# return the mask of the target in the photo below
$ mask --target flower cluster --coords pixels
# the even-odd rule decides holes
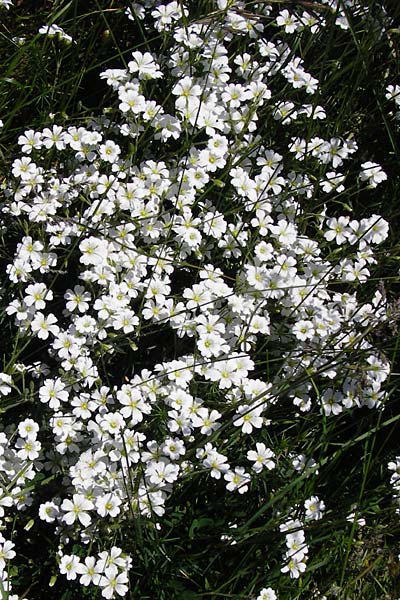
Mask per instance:
[[[298,519],[294,520],[291,519],[280,526],[280,531],[285,532],[285,538],[287,549],[284,556],[285,565],[280,570],[284,573],[288,572],[291,578],[298,579],[306,569],[306,563],[308,559],[308,553],[309,549],[305,541],[305,533],[302,527],[302,523]]]
[[[394,461],[388,462],[388,468],[392,473],[390,480],[390,484],[392,485],[394,494],[393,493],[393,498],[397,505],[396,512],[398,514],[400,514],[400,456],[396,456]]]
[[[108,551],[103,551],[98,554],[98,558],[91,556],[86,556],[83,562],[77,555],[65,555],[61,554],[59,566],[60,573],[65,575],[68,580],[74,580],[78,577],[81,585],[88,586],[91,584],[101,589],[101,596],[107,599],[113,598],[115,595],[120,596],[125,596],[129,589],[127,572],[131,566],[132,562],[130,557],[124,555],[120,548],[114,546]]]
[[[32,481],[43,466],[40,461],[41,455],[41,444],[38,438],[39,426],[33,419],[28,418],[20,422],[16,428],[0,432],[0,523],[5,522],[6,512],[13,508],[20,511],[25,511],[32,503],[32,496],[29,489],[32,485]],[[0,534],[0,581],[4,591],[12,592],[12,584],[8,573],[9,563],[16,555],[14,548],[15,544]],[[10,394],[12,381],[10,377],[3,373],[0,376],[0,395]],[[17,595],[11,595],[7,597],[17,600]]]
[[[385,296],[375,289],[367,302],[358,296],[359,287],[369,280],[376,261],[375,248],[388,237],[389,225],[379,214],[359,219],[332,211],[327,201],[348,189],[347,171],[355,160],[359,186],[376,187],[388,178],[376,162],[358,164],[356,140],[346,135],[298,137],[298,129],[318,120],[322,132],[329,112],[311,100],[320,85],[283,35],[325,27],[305,11],[297,17],[282,9],[275,21],[281,33],[266,42],[261,21],[241,10],[241,2],[217,2],[224,19],[214,26],[187,19],[189,12],[181,2],[134,4],[126,11],[129,19],[152,20],[152,28],[169,39],[168,53],[134,50],[125,68],[106,69],[101,75],[114,92],[114,110],[80,124],[27,130],[17,138],[22,154],[13,161],[1,218],[23,222],[21,235],[6,270],[12,293],[6,311],[26,343],[41,346],[40,362],[23,362],[0,377],[0,394],[7,395],[30,384],[47,428],[42,445],[38,424],[29,418],[19,423],[15,442],[2,431],[0,463],[5,486],[16,483],[0,500],[0,507],[24,509],[32,500],[25,484],[40,471],[57,476],[63,485],[37,508],[41,520],[53,525],[61,541],[79,540],[84,546],[125,514],[163,519],[169,496],[190,477],[199,477],[233,493],[246,494],[258,480],[268,482],[280,461],[268,437],[276,407],[288,397],[295,414],[315,412],[328,419],[352,409],[383,407],[385,400],[384,383],[390,371],[388,360],[374,347],[368,333],[388,320]],[[126,595],[131,559],[114,547],[95,556],[61,555],[59,569],[68,579],[100,587],[103,598]],[[298,519],[283,522],[287,546],[282,571],[297,579],[305,570],[309,551],[302,523]],[[321,519],[326,504],[315,495],[305,501],[305,521]],[[317,194],[324,198],[324,208],[313,222],[306,207]],[[348,19],[335,0],[324,0],[336,13],[336,25],[346,29]],[[261,365],[259,348],[266,348],[276,366],[268,376]],[[291,456],[295,471],[318,470],[302,455]],[[276,142],[263,139],[261,121],[281,132]],[[249,53],[233,54],[235,37],[247,37]],[[71,39],[54,24],[39,32]],[[275,600],[273,588],[262,589],[257,600]],[[236,448],[227,443],[228,435],[236,435]],[[12,558],[12,547],[8,545],[3,557]],[[311,176],[314,169],[322,174],[320,182]]]
[[[303,522],[298,519],[291,518],[280,525],[280,531],[285,533],[285,540],[287,549],[283,558],[285,563],[281,570],[284,573],[288,572],[291,578],[295,579],[299,578],[306,569],[309,549],[305,541],[305,534]],[[318,496],[312,496],[304,502],[304,508],[305,512],[304,519],[307,522],[314,520],[316,521],[322,519],[325,508],[324,500],[320,500]]]

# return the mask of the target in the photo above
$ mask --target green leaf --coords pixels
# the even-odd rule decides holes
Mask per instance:
[[[194,533],[197,529],[201,529],[207,527],[213,527],[214,525],[214,520],[209,518],[204,517],[199,519],[194,519],[190,527],[189,532],[189,538],[193,540],[194,534]]]

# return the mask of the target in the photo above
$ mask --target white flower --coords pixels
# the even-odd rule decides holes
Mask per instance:
[[[53,299],[53,292],[47,289],[46,285],[42,283],[28,285],[25,291],[26,295],[24,299],[25,304],[29,307],[33,305],[35,309],[40,310],[44,309],[46,305],[46,301],[49,301]]]
[[[65,384],[59,379],[46,379],[43,384],[39,389],[39,398],[42,403],[48,403],[50,408],[57,410],[60,406],[60,402],[67,402],[69,395],[65,388]]]
[[[367,358],[367,362],[369,365],[367,372],[370,377],[377,383],[383,383],[387,378],[390,372],[390,367],[389,363],[379,358],[375,355],[371,355]]]
[[[6,495],[1,495],[0,498],[0,518],[4,517],[5,512],[4,507],[10,507],[14,504],[12,496]],[[3,449],[0,445],[0,453],[1,455]],[[1,535],[0,537],[0,542],[1,540]]]
[[[6,561],[8,561],[12,559],[16,556],[16,552],[13,549],[15,545],[14,543],[8,540],[4,540],[4,542],[0,544],[0,571],[4,570],[6,565]]]
[[[275,456],[272,450],[266,447],[264,443],[259,443],[259,441],[256,445],[256,450],[251,450],[247,452],[247,459],[254,462],[252,469],[257,473],[261,472],[265,466],[269,471],[275,468],[275,462],[271,459],[275,457]]]
[[[153,461],[148,465],[146,470],[146,474],[149,478],[151,483],[155,485],[159,485],[163,486],[167,483],[173,483],[178,477],[180,469],[178,465],[161,461]]]
[[[62,518],[67,525],[72,525],[77,519],[85,527],[90,526],[91,518],[87,511],[92,510],[94,507],[93,503],[81,494],[74,494],[72,500],[66,499],[63,501],[60,508],[65,513]]]
[[[91,583],[94,585],[99,585],[103,569],[102,565],[96,561],[95,557],[89,556],[85,558],[85,563],[80,562],[77,566],[77,573],[81,576],[79,580],[82,585],[87,586]]]
[[[63,131],[63,127],[54,124],[52,130],[45,128],[42,133],[42,138],[43,144],[48,150],[54,146],[57,150],[61,150],[65,148],[66,144],[66,135]]]
[[[393,472],[392,477],[391,475],[390,483],[393,484],[397,483],[400,479],[400,456],[396,456],[395,461],[390,461],[388,464],[388,469]]]
[[[11,392],[12,378],[9,374],[4,373],[0,373],[0,396],[4,396],[9,394]]]
[[[98,238],[92,236],[80,242],[79,248],[82,254],[79,261],[85,265],[97,265],[102,264],[106,257],[105,246]]]
[[[39,508],[39,518],[49,523],[53,523],[59,514],[59,508],[54,502],[48,501],[41,504]]]
[[[56,325],[58,319],[51,313],[46,317],[42,312],[38,312],[33,320],[30,325],[33,332],[36,333],[38,338],[44,340],[49,337],[50,333],[57,337],[60,328]]]
[[[286,535],[286,545],[288,549],[286,555],[296,559],[296,561],[300,561],[304,560],[308,552],[308,548],[305,542],[305,538],[304,531],[300,529],[296,531],[290,532]]]
[[[248,487],[251,480],[251,478],[249,474],[244,471],[246,470],[242,467],[235,467],[234,471],[230,470],[225,473],[224,478],[227,482],[226,488],[230,491],[237,491],[242,494],[248,491]]]
[[[275,591],[270,587],[266,588],[264,588],[260,590],[259,594],[256,599],[257,600],[277,600],[277,596]]]
[[[117,495],[112,493],[109,493],[104,495],[97,498],[95,503],[96,509],[98,514],[102,517],[109,515],[113,517],[117,516],[120,512],[121,499]]]
[[[127,575],[125,572],[118,574],[118,569],[114,566],[110,566],[105,570],[104,575],[101,576],[98,585],[102,588],[102,596],[108,599],[113,598],[115,594],[121,596],[125,596],[129,589],[127,585],[128,579]]]
[[[201,336],[197,342],[197,347],[203,357],[208,358],[213,357],[217,357],[229,351],[229,345],[225,343],[223,338],[219,335],[215,333],[210,332],[205,334]]]
[[[100,158],[107,162],[112,163],[116,162],[121,151],[120,146],[111,140],[107,140],[104,144],[100,145],[99,150]]]
[[[367,181],[369,186],[373,188],[377,187],[378,184],[386,180],[387,180],[387,175],[379,164],[368,161],[361,165],[361,169],[360,176],[361,181]]]
[[[288,562],[285,566],[281,568],[281,573],[289,572],[290,577],[295,579],[299,578],[301,574],[306,570],[306,563],[301,560],[297,560],[295,556],[289,558]]]
[[[26,154],[30,154],[33,149],[40,149],[42,144],[42,134],[33,130],[26,130],[23,135],[18,136],[18,144],[22,146],[22,152]]]
[[[285,28],[285,33],[294,33],[299,26],[301,25],[294,16],[289,14],[288,10],[285,9],[280,12],[278,17],[276,18],[276,22],[278,26]]]
[[[325,239],[329,241],[335,240],[336,244],[340,245],[346,242],[349,237],[350,233],[350,229],[348,227],[350,218],[346,216],[340,216],[338,219],[334,217],[327,219],[327,225],[329,230],[324,233]]]
[[[149,492],[147,488],[139,488],[138,496],[139,498],[139,506],[141,514],[145,516],[150,517],[154,516],[154,514],[160,517],[165,513],[165,506],[166,494],[161,491]]]
[[[330,414],[337,415],[343,411],[343,407],[341,403],[342,397],[341,393],[333,390],[332,388],[328,388],[321,396],[321,411],[327,416],[332,415]]]
[[[333,191],[340,193],[345,189],[343,183],[346,177],[340,173],[334,172],[327,172],[325,176],[327,178],[321,181],[321,188],[325,193],[329,193]]]
[[[268,225],[268,228],[271,232],[274,238],[275,236],[283,246],[291,246],[295,243],[297,236],[297,230],[296,226],[292,223],[290,223],[284,219],[280,219],[277,225]]]
[[[64,555],[61,559],[59,566],[60,573],[65,574],[68,580],[75,580],[79,571],[78,572],[78,567],[80,560],[78,556],[72,555]]]
[[[23,460],[34,460],[39,457],[40,449],[41,451],[41,446],[40,442],[31,438],[18,438],[15,447],[17,450],[17,455]]]
[[[85,291],[84,287],[79,285],[75,285],[74,290],[69,289],[65,292],[64,297],[67,301],[66,306],[67,310],[73,312],[76,308],[80,312],[86,312],[89,308],[89,301],[91,300],[91,296],[89,292]]]
[[[322,519],[323,515],[323,511],[325,510],[325,505],[323,501],[318,498],[318,496],[313,496],[309,498],[309,499],[305,501],[304,506],[306,510],[306,518],[313,520],[318,520]]]
[[[162,447],[162,452],[172,461],[178,459],[185,454],[186,450],[183,441],[178,438],[166,438]]]
[[[13,161],[12,168],[12,173],[15,177],[19,177],[23,180],[28,180],[37,173],[37,169],[36,164],[32,162],[31,157],[22,157],[21,159],[17,159]]]
[[[372,215],[367,219],[363,220],[363,224],[365,231],[362,237],[362,241],[367,243],[374,244],[379,244],[383,242],[388,236],[389,228],[389,223],[384,219],[378,215]]]
[[[200,427],[200,432],[205,435],[211,435],[213,431],[217,430],[221,425],[217,421],[222,415],[218,411],[214,410],[210,411],[206,408],[200,408],[197,412],[192,418],[193,426],[197,428]]]
[[[183,78],[172,88],[171,93],[180,97],[187,99],[191,98],[201,96],[202,88],[194,82],[192,77],[187,76]]]
[[[358,513],[354,512],[352,512],[346,517],[346,521],[350,523],[354,523],[356,520],[357,525],[360,527],[362,527],[366,525],[366,521],[365,518],[359,516]],[[357,508],[355,507],[353,506],[353,508]],[[357,516],[357,521],[356,519]]]
[[[203,459],[203,464],[206,468],[211,469],[210,476],[216,479],[221,479],[221,473],[226,473],[230,467],[227,461],[227,457],[219,453],[215,450],[207,451],[207,456]]]
[[[39,29],[39,33],[46,35],[49,37],[53,37],[57,36],[60,40],[64,40],[65,42],[70,43],[73,41],[73,38],[65,32],[62,28],[55,24],[43,26]]]
[[[119,547],[113,546],[110,551],[103,551],[98,554],[99,558],[99,564],[103,570],[110,567],[117,567],[124,568],[126,565],[126,559],[122,555],[122,551]]]
[[[238,406],[237,412],[242,416],[237,417],[233,417],[233,422],[234,426],[242,428],[242,432],[248,434],[252,433],[253,428],[261,428],[263,424],[263,418],[260,416],[263,409],[262,405],[252,409],[248,404]]]
[[[18,424],[18,432],[21,438],[35,438],[37,433],[39,430],[39,425],[33,420],[28,418]]]
[[[136,89],[120,87],[118,93],[121,101],[119,105],[119,109],[124,113],[126,113],[130,111],[134,114],[138,114],[143,113],[146,107],[146,103],[145,99]]]
[[[313,338],[315,334],[315,330],[312,322],[308,320],[299,320],[293,325],[292,331],[295,336],[298,340],[303,341]]]
[[[138,73],[139,79],[153,79],[160,78],[163,76],[161,71],[153,56],[148,52],[143,53],[139,51],[134,51],[132,54],[132,60],[128,64],[128,68],[130,73]]]

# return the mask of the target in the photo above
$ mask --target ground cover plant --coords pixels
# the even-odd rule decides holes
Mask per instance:
[[[159,599],[241,598],[251,600],[337,599],[395,599],[399,597],[400,450],[398,444],[399,208],[399,156],[400,94],[398,8],[395,3],[354,0],[259,2],[236,0],[106,2],[0,0],[1,301],[0,434],[0,593],[9,600],[124,598]]]

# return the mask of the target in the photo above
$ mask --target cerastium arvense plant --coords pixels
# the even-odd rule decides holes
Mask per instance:
[[[394,513],[387,464],[397,499],[399,462],[390,446],[381,458],[384,437],[398,422],[392,404],[395,351],[391,332],[398,318],[382,263],[390,246],[390,211],[378,206],[378,191],[392,185],[400,89],[394,78],[396,55],[374,87],[374,104],[367,97],[368,69],[374,67],[370,52],[393,46],[393,14],[368,0],[324,0],[320,2],[172,1],[145,0],[129,3],[93,3],[93,13],[112,38],[112,58],[92,62],[109,89],[97,106],[72,118],[55,109],[42,114],[41,126],[21,123],[14,135],[18,143],[3,182],[1,212],[4,251],[3,328],[7,335],[0,384],[3,426],[0,433],[0,561],[3,595],[11,600],[41,598],[55,590],[57,598],[243,598],[263,600],[321,597],[379,597],[361,590],[352,552],[353,544],[367,545],[361,527],[383,527]],[[78,100],[80,83],[65,67],[86,34],[72,25],[86,16],[75,2],[59,2],[28,43],[23,37],[14,44],[39,44],[71,81]],[[363,128],[367,105],[388,134],[388,149],[380,153]],[[47,551],[44,570],[25,557]],[[0,3],[16,15],[21,8],[7,0]],[[116,32],[110,23],[114,15],[123,17]]]

